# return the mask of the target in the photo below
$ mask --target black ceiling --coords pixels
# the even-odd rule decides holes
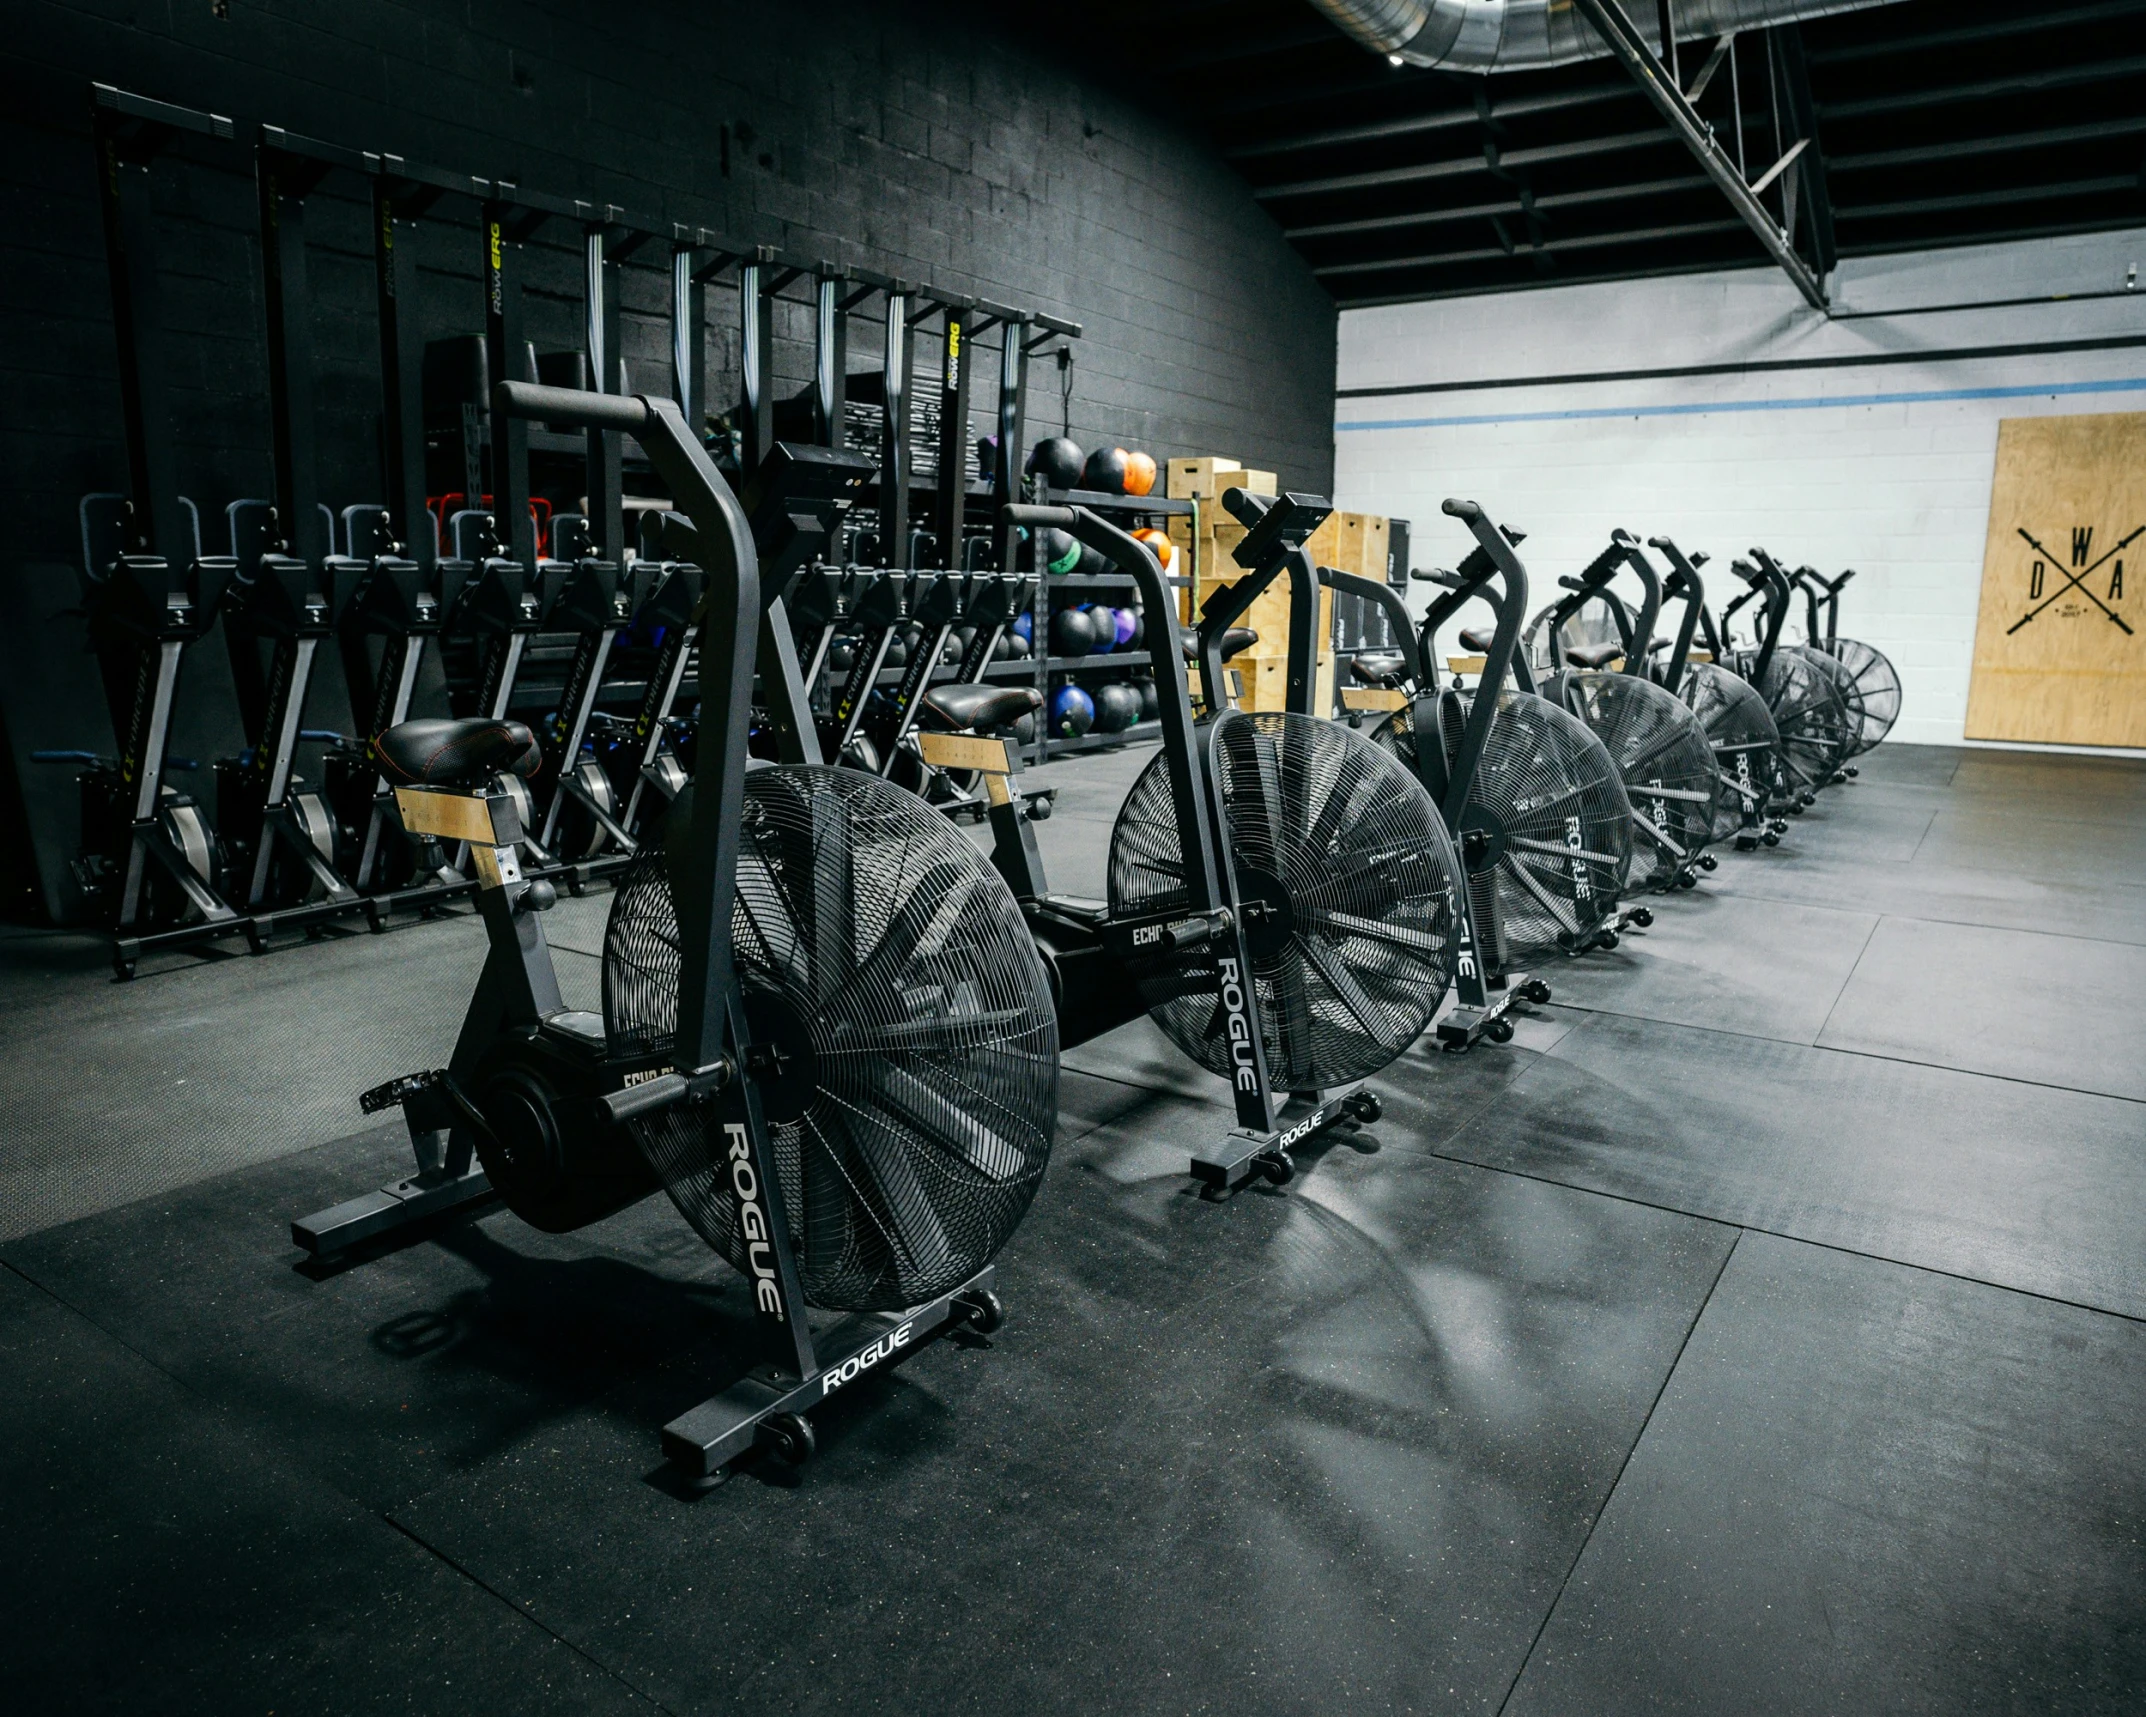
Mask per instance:
[[[1610,59],[1488,78],[1394,67],[1340,35],[1306,0],[1152,0],[1098,7],[1164,50],[1160,74],[1190,120],[1212,136],[1342,305],[1762,263],[1766,253],[1626,74]],[[1741,89],[1747,176],[1757,178],[1776,157],[1770,78],[1788,79],[1800,45],[1838,251],[1843,256],[2146,224],[2146,0],[2094,0],[2043,6],[2024,0],[1909,0],[1786,28],[1801,40],[1768,42],[1767,31],[1739,38],[1734,84],[1724,61],[1696,105],[1733,154],[1737,90]],[[1679,72],[1688,89],[1714,44],[1683,44]],[[1632,16],[1651,22],[1654,6],[1625,1]]]

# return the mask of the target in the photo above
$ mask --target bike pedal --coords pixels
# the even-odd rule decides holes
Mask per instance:
[[[373,1114],[402,1105],[408,1098],[433,1089],[446,1079],[446,1070],[434,1070],[426,1072],[398,1077],[361,1093],[359,1101],[362,1113]]]

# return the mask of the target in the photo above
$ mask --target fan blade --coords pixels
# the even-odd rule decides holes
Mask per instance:
[[[925,1054],[936,1050],[959,1052],[984,1045],[1012,1041],[993,1037],[974,1037],[974,1030],[1033,1024],[1025,1010],[1004,1009],[981,1013],[937,1016],[898,1023],[868,1025],[856,1031],[843,1046],[846,1052],[851,1045],[877,1053]]]
[[[947,861],[929,867],[888,925],[878,945],[819,1005],[828,1013],[843,1011],[861,992],[890,983],[922,953],[936,952],[953,929],[982,879],[980,873]]]
[[[1673,858],[1680,861],[1687,855],[1687,849],[1670,838],[1668,834],[1648,817],[1634,817],[1635,831],[1644,835]]]
[[[1516,835],[1508,835],[1508,846],[1539,854],[1560,858],[1579,857],[1613,870],[1618,862],[1616,857],[1585,848],[1576,848],[1567,844],[1546,842]]]
[[[916,1131],[919,1143],[945,1152],[964,1162],[985,1178],[1002,1182],[1020,1174],[1028,1154],[970,1110],[937,1089],[925,1075],[925,1068],[887,1065],[872,1096],[872,1105]],[[972,1100],[980,1094],[967,1091]]]
[[[1529,868],[1508,855],[1499,862],[1505,873],[1513,877],[1567,933],[1577,932],[1579,926],[1578,914],[1544,890],[1530,872]]]
[[[953,1252],[952,1240],[909,1155],[909,1140],[901,1129],[890,1129],[884,1121],[847,1105],[831,1114],[822,1113],[819,1131],[829,1147],[827,1159],[851,1189],[855,1206],[869,1215],[893,1256],[907,1260],[918,1274],[930,1274],[943,1266]]]
[[[1442,953],[1449,944],[1449,938],[1336,911],[1307,912],[1314,929],[1323,934],[1354,936],[1382,942],[1392,946],[1427,955]]]
[[[1299,935],[1294,940],[1303,957],[1362,1028],[1364,1034],[1383,1051],[1393,1054],[1401,1047],[1385,1029],[1381,1011],[1363,989],[1344,961],[1315,939]]]

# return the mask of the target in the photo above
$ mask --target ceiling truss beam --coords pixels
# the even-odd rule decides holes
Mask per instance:
[[[1717,141],[1712,126],[1699,118],[1670,69],[1664,65],[1616,0],[1573,0],[1576,9],[1584,15],[1710,178],[1720,188],[1736,212],[1813,308],[1824,311],[1828,303],[1822,268],[1816,272],[1797,250],[1792,235],[1754,194],[1738,166]]]

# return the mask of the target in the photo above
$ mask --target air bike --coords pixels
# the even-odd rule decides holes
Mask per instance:
[[[1859,728],[1842,695],[1830,659],[1820,660],[1817,653],[1781,643],[1792,600],[1790,578],[1764,549],[1753,548],[1751,561],[1733,561],[1732,568],[1748,587],[1721,612],[1720,641],[1730,643],[1729,627],[1737,613],[1755,600],[1759,605],[1754,622],[1755,647],[1730,651],[1727,659],[1734,670],[1757,690],[1766,703],[1778,730],[1782,780],[1779,798],[1789,813],[1797,815],[1814,803],[1817,791],[1838,780]]]
[[[322,1254],[493,1195],[541,1230],[570,1232],[660,1189],[752,1286],[751,1366],[735,1383],[664,1428],[665,1452],[700,1477],[759,1447],[800,1463],[815,1445],[807,1411],[866,1371],[891,1366],[949,1328],[998,1326],[992,1260],[1029,1206],[1045,1169],[1055,1116],[1058,1037],[1047,974],[1008,887],[949,821],[875,775],[821,766],[786,617],[762,559],[778,561],[670,401],[503,383],[493,390],[499,414],[633,434],[693,525],[702,703],[693,780],[672,801],[661,841],[644,843],[618,883],[604,937],[601,1016],[563,1005],[542,924],[556,890],[520,873],[518,805],[492,778],[535,769],[541,751],[522,723],[490,719],[405,724],[378,736],[404,826],[445,842],[468,841],[490,948],[449,1065],[368,1092],[367,1109],[402,1108],[419,1164],[411,1180],[293,1225],[297,1243]],[[747,764],[756,665],[783,761]],[[813,1309],[850,1315],[815,1330]]]
[[[1461,1054],[1481,1040],[1510,1041],[1516,1004],[1549,1000],[1549,985],[1520,968],[1537,960],[1614,946],[1621,925],[1652,921],[1645,908],[1618,906],[1632,857],[1632,810],[1609,754],[1582,722],[1536,695],[1517,648],[1528,600],[1527,573],[1513,550],[1522,535],[1496,527],[1473,501],[1448,500],[1442,509],[1468,526],[1477,544],[1453,572],[1419,570],[1411,576],[1441,587],[1419,627],[1412,623],[1398,594],[1381,582],[1322,568],[1320,578],[1334,589],[1378,603],[1393,623],[1398,648],[1356,656],[1346,700],[1359,715],[1382,707],[1390,712],[1371,737],[1412,771],[1437,806],[1466,866],[1467,888],[1456,913],[1458,1005],[1436,1026],[1443,1049]],[[1495,619],[1491,630],[1463,629],[1459,641],[1480,655],[1474,688],[1438,690],[1434,653],[1438,630],[1475,599],[1488,604]],[[1438,735],[1437,744],[1418,743],[1424,732]]]
[[[1826,658],[1833,667],[1836,682],[1859,727],[1849,756],[1862,755],[1884,740],[1898,718],[1902,704],[1902,686],[1892,662],[1875,647],[1855,639],[1838,636],[1840,590],[1857,575],[1851,568],[1829,581],[1810,566],[1802,566],[1792,576],[1793,583],[1804,592],[1806,604],[1806,648]]]
[[[1192,1152],[1190,1174],[1216,1195],[1261,1177],[1278,1186],[1294,1176],[1290,1148],[1339,1121],[1375,1122],[1381,1103],[1361,1082],[1403,1054],[1433,1017],[1455,968],[1455,859],[1435,808],[1395,759],[1338,725],[1295,713],[1250,714],[1224,707],[1221,658],[1246,606],[1287,570],[1298,600],[1317,585],[1302,544],[1329,509],[1323,500],[1289,495],[1257,518],[1236,553],[1248,576],[1210,596],[1201,630],[1209,719],[1193,719],[1175,594],[1148,546],[1081,507],[1009,505],[1002,516],[1015,529],[1064,531],[1136,580],[1148,620],[1162,744],[1122,805],[1112,835],[1106,900],[1077,899],[1050,890],[1029,819],[1020,812],[1014,723],[1040,705],[1035,687],[944,686],[922,697],[916,744],[932,769],[978,772],[984,784],[995,866],[1011,885],[1049,978],[1063,1046],[1087,1042],[1147,1013],[1184,1054],[1230,1083],[1236,1124]]]
[[[1648,675],[1663,598],[1662,581],[1635,538],[1620,530],[1612,533],[1611,544],[1577,576],[1559,579],[1565,594],[1530,623],[1535,659],[1548,667],[1541,695],[1584,722],[1604,743],[1635,809],[1633,860],[1627,887],[1660,892],[1696,886],[1699,872],[1715,870],[1717,861],[1702,849],[1712,842],[1723,787],[1706,732],[1688,706]],[[1567,628],[1590,605],[1602,606],[1614,634],[1605,641],[1567,643]],[[1639,578],[1643,597],[1636,616],[1610,587],[1619,572],[1627,568]]]
[[[1650,669],[1658,683],[1689,707],[1706,735],[1722,790],[1716,801],[1712,841],[1732,840],[1740,852],[1777,844],[1787,824],[1767,814],[1780,777],[1779,732],[1764,700],[1753,687],[1722,663],[1719,640],[1705,602],[1705,587],[1698,568],[1710,558],[1703,551],[1687,556],[1670,537],[1653,537],[1648,544],[1667,559],[1672,570],[1662,589],[1666,599],[1683,603],[1680,624],[1667,654]],[[1703,626],[1708,649],[1695,653],[1693,640]]]

